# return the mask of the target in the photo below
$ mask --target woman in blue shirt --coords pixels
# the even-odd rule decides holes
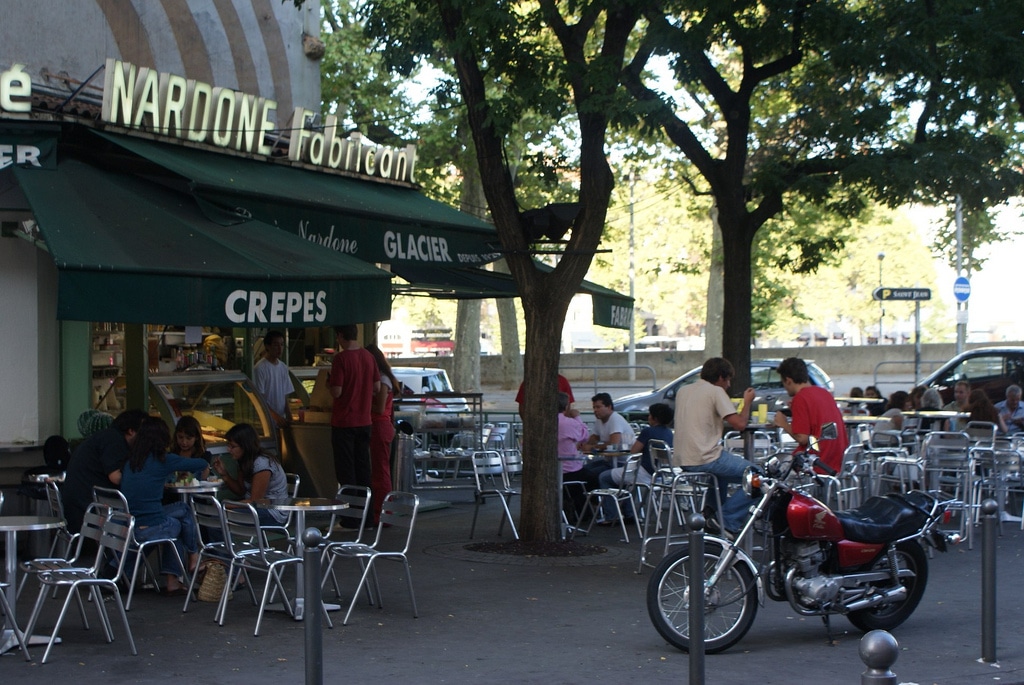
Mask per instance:
[[[166,537],[176,539],[176,546],[182,558],[187,558],[190,569],[194,569],[198,556],[198,538],[193,518],[186,504],[180,501],[163,505],[164,487],[169,475],[177,471],[190,471],[201,477],[208,465],[203,458],[186,458],[167,451],[171,438],[166,422],[156,417],[147,417],[143,422],[131,445],[129,459],[122,470],[120,487],[136,520],[135,536],[140,541]],[[174,555],[161,554],[161,569],[167,580],[164,595],[181,596],[187,591],[183,581],[183,571]]]

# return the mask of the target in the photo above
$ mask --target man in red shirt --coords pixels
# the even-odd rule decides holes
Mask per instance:
[[[802,359],[790,357],[782,361],[777,369],[785,389],[792,399],[790,405],[792,416],[791,421],[780,411],[775,413],[775,423],[794,438],[803,449],[807,447],[810,435],[820,439],[822,426],[827,423],[835,423],[838,438],[819,442],[819,457],[822,462],[838,472],[842,469],[843,457],[849,443],[842,416],[832,395],[825,389],[811,384],[806,364]]]
[[[370,440],[372,427],[371,410],[372,399],[380,386],[380,376],[375,359],[369,351],[361,347],[358,342],[358,327],[353,324],[335,327],[338,351],[333,358],[329,384],[333,400],[331,426],[331,438],[336,474],[339,485],[371,486]]]
[[[569,407],[565,412],[568,417],[575,418],[579,416],[579,411],[572,408],[572,405],[575,400],[571,386],[568,380],[562,374],[557,374],[558,392],[564,393],[568,395]],[[518,404],[518,412],[522,417],[522,404],[524,400],[524,383],[521,383],[514,401]]]

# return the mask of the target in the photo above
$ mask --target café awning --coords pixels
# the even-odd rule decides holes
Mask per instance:
[[[192,197],[133,175],[108,172],[79,160],[65,157],[54,170],[16,167],[14,173],[36,217],[41,235],[58,269],[58,318],[74,320],[219,326],[319,326],[384,320],[390,317],[390,274],[356,258],[326,250],[255,219],[224,226],[206,217]]]
[[[396,264],[391,267],[392,271],[408,282],[409,286],[393,285],[397,293],[427,295],[440,298],[461,299],[504,298],[519,296],[512,275],[471,267],[447,267],[443,268],[404,264]],[[628,330],[633,324],[634,299],[584,279],[577,292],[592,295],[593,321],[595,325]],[[552,267],[536,261],[537,268],[550,271]]]
[[[494,227],[480,219],[428,198],[416,189],[299,168],[269,160],[260,161],[113,133],[97,132],[103,139],[187,180],[191,192],[203,203],[210,217],[220,222],[249,217],[274,225],[329,250],[350,254],[370,263],[451,265],[486,264],[499,258],[500,243]]]

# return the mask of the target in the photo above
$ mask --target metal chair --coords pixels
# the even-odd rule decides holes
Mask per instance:
[[[162,548],[170,548],[178,562],[186,581],[189,577],[187,565],[179,552],[177,539],[172,537],[155,538],[150,540],[141,541],[136,538],[134,527],[128,550],[129,555],[134,555],[134,559],[131,573],[128,578],[129,588],[125,606],[126,610],[130,610],[133,596],[138,580],[140,567],[144,569],[142,582],[144,583],[148,573],[154,585],[158,587],[158,575],[151,566],[147,556],[151,550],[155,550],[159,553]],[[94,500],[114,510],[130,514],[129,505],[123,493],[116,489],[94,486]]]
[[[508,502],[518,493],[510,489],[506,475],[505,464],[501,453],[495,450],[485,450],[472,453],[472,462],[476,489],[474,514],[471,526],[470,539],[473,539],[480,506],[488,499],[497,499],[501,503],[504,515],[499,524],[498,534],[501,535],[505,520],[509,522],[514,538],[519,538],[513,517]]]
[[[364,587],[368,590],[369,601],[383,607],[382,597],[377,574],[377,560],[388,560],[401,562],[404,566],[409,594],[414,618],[418,614],[407,553],[410,547],[420,502],[418,496],[410,493],[392,491],[385,496],[374,542],[370,544],[354,544],[333,546],[330,550],[330,560],[325,575],[334,572],[334,564],[341,559],[354,559],[359,561],[362,572],[342,624],[347,625],[356,602]],[[373,586],[371,591],[368,580],[372,573]]]
[[[972,549],[973,541],[968,535],[968,524],[971,518],[971,480],[975,471],[970,438],[965,432],[933,431],[925,437],[921,448],[924,465],[926,488],[929,492],[942,496],[950,500],[946,511],[961,513],[959,531],[962,537],[968,538],[968,548]]]
[[[24,634],[31,635],[36,627],[42,607],[51,588],[67,588],[67,594],[40,663],[46,663],[73,597],[77,602],[83,621],[84,627],[88,630],[81,590],[86,588],[99,616],[108,643],[113,642],[113,633],[102,590],[108,590],[120,613],[132,655],[138,654],[117,583],[124,573],[125,560],[133,539],[134,517],[124,511],[106,511],[90,507],[85,514],[81,540],[93,537],[93,533],[86,533],[87,528],[91,531],[100,530],[97,553],[93,565],[88,568],[74,568],[52,569],[38,574],[41,587]],[[118,559],[116,572],[113,578],[101,578],[108,558]]]
[[[328,559],[331,547],[335,546],[356,545],[363,544],[363,539],[370,510],[372,497],[371,488],[367,487],[348,485],[342,485],[333,499],[349,504],[345,512],[347,518],[359,517],[359,524],[357,529],[349,529],[348,533],[354,536],[349,540],[342,540],[334,539],[340,534],[335,530],[336,515],[332,514],[330,526],[321,558],[322,562]],[[324,585],[329,575],[332,580],[336,596],[340,595],[340,589],[337,578],[332,569],[324,573]]]
[[[598,515],[598,512],[604,501],[613,502],[618,516],[618,521],[624,535],[625,543],[630,542],[626,528],[624,511],[622,505],[626,502],[634,503],[636,496],[636,485],[641,456],[637,453],[627,457],[622,476],[621,485],[616,488],[597,488],[589,492],[583,506],[583,515],[590,511],[591,517],[587,530],[588,535]],[[636,527],[637,537],[643,539],[638,516],[633,516],[634,523]]]
[[[289,511],[284,522],[279,525],[263,525],[264,540],[268,546],[272,546],[275,542],[283,540],[287,543],[286,549],[291,552],[294,548],[294,537],[292,533],[293,512]],[[293,498],[297,498],[301,482],[301,478],[298,474],[285,472],[288,488],[289,496]]]
[[[63,557],[68,557],[71,553],[79,533],[71,533],[68,529],[59,486],[55,481],[47,480],[45,486],[47,498],[52,516],[59,519],[62,523],[61,527],[57,529],[48,555],[54,558],[58,543],[63,543],[64,549]]]
[[[294,606],[288,596],[282,581],[283,571],[290,566],[296,566],[301,562],[301,558],[293,554],[276,550],[266,545],[263,531],[255,508],[249,503],[227,501],[222,503],[222,528],[225,536],[223,549],[230,558],[228,577],[234,581],[226,583],[218,608],[217,622],[223,626],[228,596],[243,576],[246,580],[246,585],[253,603],[257,604],[250,571],[267,574],[259,606],[254,635],[258,637],[262,619],[272,591],[280,592],[288,614],[294,616]]]

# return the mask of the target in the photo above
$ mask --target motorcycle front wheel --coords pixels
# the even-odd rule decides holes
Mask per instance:
[[[892,630],[906,621],[917,607],[924,594],[928,576],[927,554],[916,541],[906,541],[896,545],[896,558],[899,569],[912,571],[913,575],[901,579],[900,583],[906,588],[906,595],[904,599],[862,610],[850,613],[847,617],[854,626],[865,632],[873,630]],[[889,568],[887,556],[883,556],[873,565],[873,570],[884,570]]]
[[[703,605],[704,617],[704,647],[706,653],[718,653],[730,648],[742,639],[753,623],[757,609],[757,594],[754,576],[748,566],[734,559],[730,566],[724,570],[715,586],[705,588]],[[684,545],[677,551],[664,558],[654,571],[648,583],[647,606],[652,623],[663,638],[678,649],[689,652],[691,638],[689,634],[690,579],[689,566],[690,560],[689,545]],[[703,572],[705,581],[712,573],[717,562],[724,552],[721,544],[709,541],[705,545]]]

